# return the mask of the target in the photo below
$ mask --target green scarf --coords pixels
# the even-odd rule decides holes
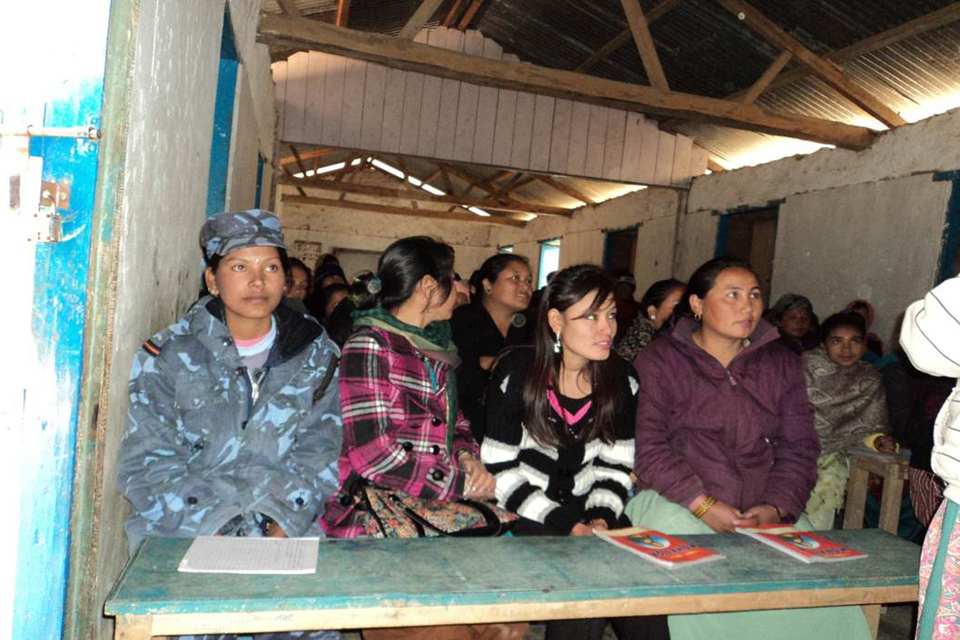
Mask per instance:
[[[448,321],[439,321],[431,323],[424,328],[402,322],[379,305],[369,310],[353,312],[354,326],[372,326],[403,337],[410,341],[413,346],[424,355],[423,359],[433,391],[438,391],[439,387],[437,375],[432,361],[442,362],[450,366],[445,390],[447,403],[446,437],[447,451],[452,452],[452,443],[458,410],[458,399],[455,370],[461,362],[456,347],[453,343],[451,326]]]

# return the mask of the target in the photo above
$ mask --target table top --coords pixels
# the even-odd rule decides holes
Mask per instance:
[[[178,573],[177,566],[190,545],[190,539],[146,539],[129,562],[105,604],[106,615],[154,615],[373,608],[575,602],[684,595],[752,593],[818,589],[869,588],[916,585],[920,547],[879,530],[830,530],[827,537],[867,553],[869,558],[846,562],[805,564],[740,534],[681,536],[687,540],[725,555],[724,560],[666,570],[594,537],[512,537],[477,539],[438,538],[401,540],[353,539],[320,539],[317,573],[306,575],[241,575]]]

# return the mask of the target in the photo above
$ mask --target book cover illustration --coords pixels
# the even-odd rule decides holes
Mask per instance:
[[[713,551],[690,543],[682,539],[654,530],[638,527],[602,531],[595,530],[595,534],[604,540],[627,550],[651,562],[667,568],[692,565],[722,559],[723,556]]]
[[[736,528],[737,532],[747,535],[805,563],[822,562],[836,562],[864,558],[868,555],[852,549],[813,532],[801,531],[792,526],[779,524],[772,524],[749,528]]]

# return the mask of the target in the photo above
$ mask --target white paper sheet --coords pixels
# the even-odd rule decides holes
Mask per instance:
[[[316,572],[319,538],[290,538],[201,536],[195,539],[179,564],[178,571],[200,573],[269,574],[308,574]]]

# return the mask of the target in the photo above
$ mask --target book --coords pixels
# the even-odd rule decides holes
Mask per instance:
[[[823,562],[833,562],[853,560],[867,557],[867,554],[855,550],[830,540],[816,533],[798,530],[795,526],[776,524],[771,524],[750,528],[736,528],[737,532],[747,535],[778,550],[806,563]]]
[[[259,574],[310,574],[316,572],[319,538],[228,537],[224,536],[200,536],[195,539],[177,567],[179,572],[202,573]]]
[[[721,559],[723,556],[711,550],[695,545],[684,540],[655,530],[638,527],[610,530],[595,530],[594,533],[602,539],[627,550],[653,563],[668,568],[693,565]]]

